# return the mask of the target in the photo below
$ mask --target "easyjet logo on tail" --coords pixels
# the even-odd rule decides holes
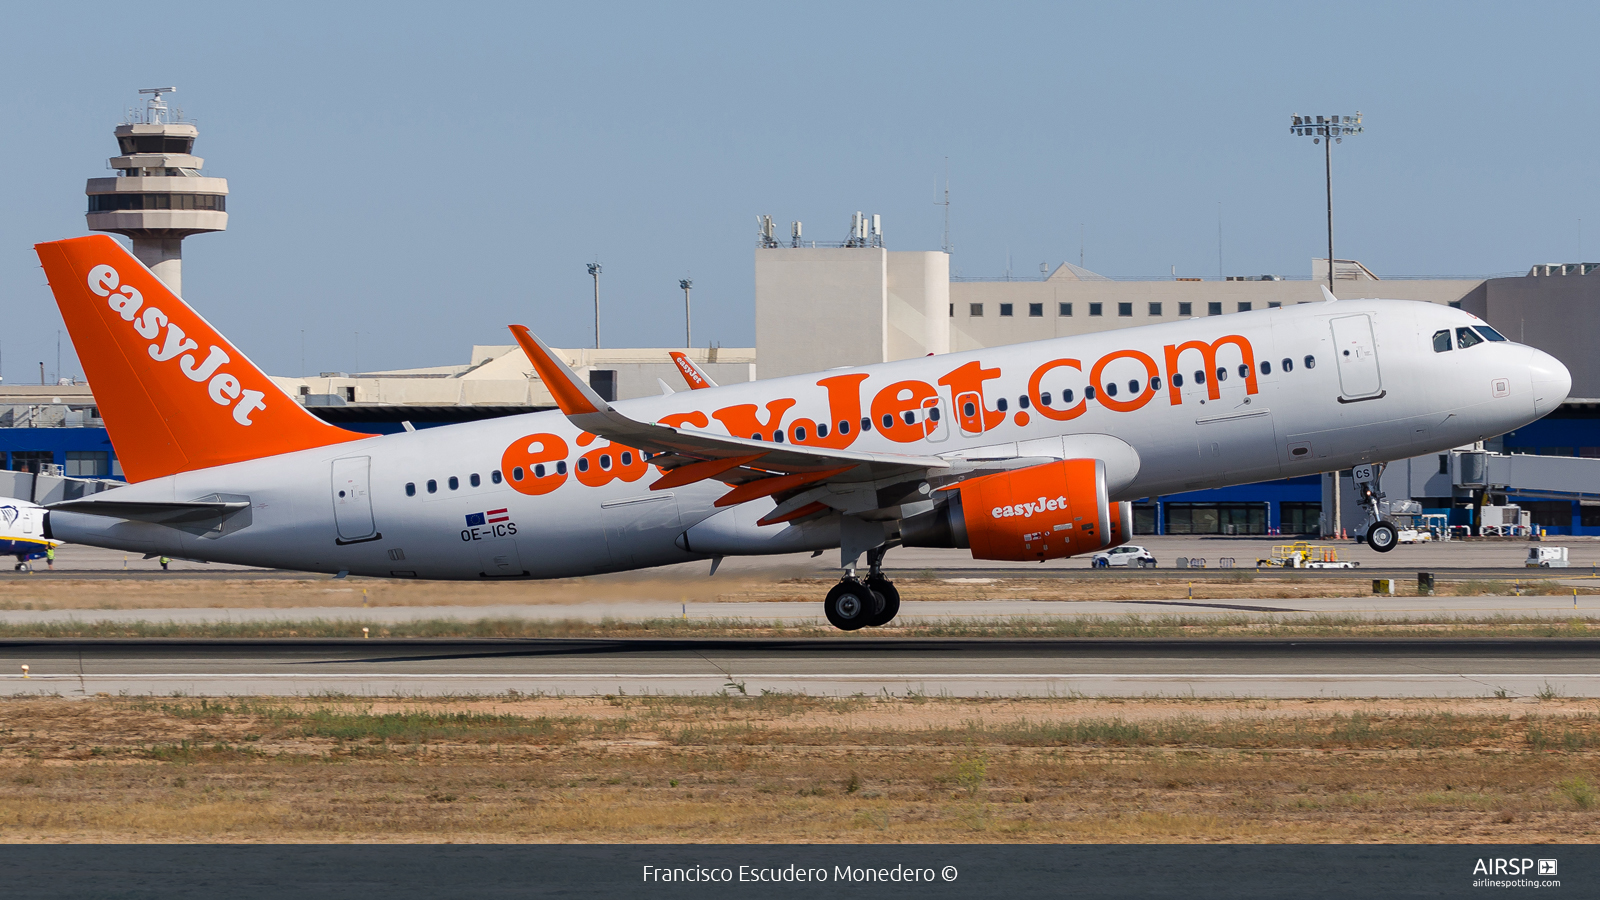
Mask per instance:
[[[252,413],[266,408],[264,392],[244,388],[238,377],[221,369],[232,360],[220,346],[210,345],[203,359],[197,354],[200,345],[156,306],[145,306],[141,292],[130,284],[123,284],[120,274],[112,266],[100,264],[90,270],[87,280],[88,288],[98,296],[107,298],[108,304],[140,337],[155,342],[148,345],[149,356],[155,361],[165,363],[174,361],[185,377],[194,382],[205,385],[204,391],[215,404],[232,407],[232,418],[241,425],[250,427]]]

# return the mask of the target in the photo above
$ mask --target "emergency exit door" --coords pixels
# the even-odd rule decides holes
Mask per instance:
[[[1339,375],[1341,391],[1340,400],[1344,402],[1378,398],[1384,394],[1370,315],[1361,314],[1333,318],[1330,322],[1332,332],[1335,363]]]
[[[361,456],[334,460],[332,464],[332,496],[339,543],[350,543],[377,538],[372,510],[369,486],[370,457]]]

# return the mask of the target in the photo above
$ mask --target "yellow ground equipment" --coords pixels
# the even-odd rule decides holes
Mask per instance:
[[[1305,568],[1354,568],[1359,566],[1359,561],[1339,561],[1337,548],[1330,545],[1314,545],[1307,542],[1294,542],[1296,543],[1274,546],[1270,558],[1257,560],[1257,567]]]

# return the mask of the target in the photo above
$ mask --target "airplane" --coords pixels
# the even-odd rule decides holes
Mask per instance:
[[[105,548],[338,575],[476,580],[568,577],[665,565],[730,556],[839,550],[842,576],[822,603],[826,619],[844,631],[887,624],[899,609],[899,592],[881,569],[887,551],[898,546],[967,548],[977,560],[1043,561],[1099,551],[1130,540],[1135,498],[1312,474],[1447,450],[1519,428],[1558,407],[1572,386],[1569,372],[1555,357],[1506,338],[1469,312],[1424,302],[1343,299],[1208,317],[611,402],[602,399],[525,327],[510,327],[560,409],[383,436],[346,431],[312,416],[109,236],[95,235],[35,245],[130,485],[49,506],[46,537]],[[1378,521],[1365,537],[1376,550],[1390,551],[1398,538],[1393,522]]]
[[[47,510],[35,503],[14,498],[0,497],[0,555],[14,556],[17,562],[14,568],[20,570],[31,560],[43,558],[49,550],[60,545],[60,541],[49,538],[46,531]]]

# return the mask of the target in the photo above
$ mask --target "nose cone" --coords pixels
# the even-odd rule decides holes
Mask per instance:
[[[1533,350],[1529,365],[1533,391],[1535,416],[1543,416],[1557,408],[1568,396],[1572,384],[1570,372],[1558,359],[1542,351]]]

